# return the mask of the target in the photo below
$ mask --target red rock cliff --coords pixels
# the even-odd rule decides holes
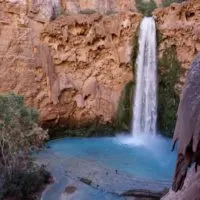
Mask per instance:
[[[105,16],[100,14],[84,15],[79,14],[75,15],[60,15],[54,21],[49,21],[54,13],[52,1],[45,1],[45,3],[39,3],[39,1],[33,1],[31,5],[23,1],[21,2],[1,1],[0,6],[0,36],[1,40],[0,51],[0,92],[5,93],[11,91],[24,95],[27,103],[39,109],[41,114],[41,120],[44,122],[60,122],[73,124],[77,124],[90,121],[97,119],[103,122],[111,122],[115,114],[121,92],[125,84],[132,79],[132,69],[130,63],[130,56],[133,45],[132,40],[141,18],[141,14],[128,12]]]
[[[12,91],[24,95],[27,103],[39,109],[41,114],[41,121],[55,123],[62,122],[66,124],[77,124],[97,119],[103,122],[111,122],[115,115],[121,93],[126,83],[133,79],[130,57],[131,51],[134,46],[133,42],[141,17],[140,13],[129,11],[135,9],[134,5],[134,1],[128,0],[108,1],[98,4],[99,1],[92,1],[48,0],[44,1],[38,0],[0,0],[0,37],[1,41],[0,50],[0,92],[4,93]],[[176,46],[178,57],[183,67],[189,66],[200,47],[199,34],[199,27],[200,21],[198,0],[192,0],[182,4],[173,4],[168,8],[162,9],[158,9],[154,12],[158,25],[158,27],[164,38],[159,50],[160,55],[166,46],[175,44]],[[101,12],[101,6],[108,5],[108,10],[102,8],[105,14],[111,8],[119,12],[102,15],[97,12],[93,14],[74,14],[85,9],[94,9]]]

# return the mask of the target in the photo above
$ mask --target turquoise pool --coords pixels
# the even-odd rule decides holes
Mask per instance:
[[[63,156],[71,157],[75,157],[89,161],[93,161],[91,163],[96,163],[106,168],[114,169],[116,173],[121,172],[135,177],[140,179],[163,180],[171,181],[173,176],[173,172],[175,167],[176,151],[171,153],[171,139],[165,138],[161,136],[150,136],[134,137],[119,135],[120,136],[109,138],[69,138],[59,139],[48,142],[49,147],[53,152]]]

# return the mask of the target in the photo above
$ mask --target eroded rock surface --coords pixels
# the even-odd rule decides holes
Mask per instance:
[[[2,1],[0,4],[1,13],[0,14],[0,36],[1,40],[0,53],[0,92],[4,93],[12,91],[24,95],[27,103],[39,109],[41,113],[41,120],[44,122],[58,122],[78,125],[78,124],[95,120],[106,123],[111,122],[115,115],[120,95],[125,84],[132,79],[132,69],[130,63],[130,56],[133,46],[132,41],[141,17],[140,14],[130,12],[104,16],[100,14],[84,15],[62,15],[50,22],[51,12],[43,13],[44,8],[49,6],[38,1],[33,4],[28,5],[20,2]]]
[[[171,191],[164,199],[167,200],[173,199],[177,199],[186,200],[190,198],[196,200],[200,199],[200,183],[199,185],[200,178],[199,169],[198,167],[200,163],[200,117],[199,109],[200,103],[200,54],[198,54],[191,67],[188,74],[186,83],[183,92],[181,101],[179,105],[178,114],[174,136],[174,141],[179,141],[178,146],[178,154],[175,173],[172,188],[177,194]],[[188,170],[192,163],[195,163],[195,168],[188,176],[186,180],[185,180]]]
[[[184,84],[187,71],[190,67],[192,62],[197,54],[200,50],[200,4],[199,0],[189,0],[180,4],[176,3],[171,4],[169,7],[156,9],[153,13],[155,17],[159,31],[162,35],[162,38],[158,38],[162,41],[159,46],[159,53],[161,58],[163,52],[167,47],[174,46],[176,49],[178,59],[180,62],[182,67],[186,70],[184,75],[180,77],[180,80],[176,87],[177,92],[180,93],[182,89],[183,84]]]
[[[133,78],[130,57],[132,49],[135,45],[132,41],[135,36],[141,17],[140,13],[133,12],[129,12],[135,10],[134,1],[130,0],[106,1],[105,2],[80,0],[73,1],[67,0],[49,0],[45,1],[37,0],[0,0],[0,37],[1,41],[0,50],[0,93],[6,93],[12,91],[16,93],[24,95],[27,103],[39,109],[41,114],[41,121],[47,123],[61,123],[79,126],[82,123],[90,122],[95,120],[105,123],[110,122],[114,119],[121,93],[125,85]],[[197,0],[192,0],[182,5],[176,4],[168,8],[157,10],[154,15],[157,17],[158,27],[164,37],[160,50],[161,54],[165,46],[176,45],[178,57],[184,67],[191,62],[199,48],[199,4]],[[101,13],[87,14],[80,14],[80,10],[93,9]],[[108,6],[108,11],[101,6]]]
[[[200,186],[199,182],[200,178],[200,170],[199,168],[197,172],[195,172],[194,168],[193,170],[188,173],[183,186],[182,189],[176,192],[174,192],[171,188],[167,195],[166,195],[160,200],[189,200],[187,199],[195,200],[199,200],[200,198],[199,196]]]
[[[94,1],[88,0],[61,0],[61,3],[64,8],[67,12],[72,12],[74,13],[86,10],[93,10],[102,13],[108,13],[108,14],[113,12],[124,11],[136,10],[135,7],[135,0],[92,0]]]

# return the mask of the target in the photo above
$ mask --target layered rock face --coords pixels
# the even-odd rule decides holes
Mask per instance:
[[[96,120],[102,123],[112,122],[115,116],[120,96],[124,87],[129,81],[133,79],[130,57],[131,52],[135,45],[132,41],[135,36],[139,23],[142,17],[139,13],[129,11],[135,10],[134,1],[130,0],[109,0],[105,1],[69,0],[0,0],[0,37],[1,41],[0,50],[0,93],[14,92],[25,96],[26,103],[40,110],[42,122],[59,123],[74,125],[78,126],[80,124]],[[199,5],[198,0],[193,0],[181,5],[175,4],[168,8],[155,11],[159,29],[164,36],[160,50],[161,54],[165,46],[176,45],[178,57],[184,67],[191,62],[199,48]],[[80,14],[80,10],[94,10],[99,12],[92,14]]]
[[[2,42],[0,46],[0,92],[4,93],[12,91],[25,96],[26,102],[40,110],[42,122],[51,122],[75,125],[96,120],[104,123],[111,122],[115,115],[121,92],[125,84],[132,79],[132,68],[130,64],[130,55],[133,46],[132,41],[139,23],[141,16],[136,13],[120,13],[107,16],[103,16],[99,14],[85,15],[63,15],[52,21],[49,21],[55,13],[49,0],[43,4],[36,0],[31,4],[24,4],[24,2],[19,2],[3,1],[0,5],[1,12],[0,15],[0,37]]]
[[[73,13],[77,13],[81,11],[88,10],[93,10],[102,13],[109,13],[122,11],[126,11],[135,10],[135,0],[91,0],[61,0],[61,3],[62,7],[67,11],[65,12]]]
[[[156,9],[153,13],[156,19],[157,25],[159,30],[162,35],[162,40],[159,46],[159,53],[161,57],[163,51],[167,48],[173,45],[176,49],[178,60],[180,61],[181,65],[185,70],[186,73],[180,77],[180,82],[176,86],[177,92],[180,94],[183,85],[185,81],[185,77],[187,73],[187,71],[190,67],[192,62],[197,54],[200,50],[200,5],[199,0],[189,0],[180,4],[176,3],[171,4],[169,7]]]
[[[91,10],[106,14],[113,13],[113,12],[130,11],[136,11],[136,0],[60,0],[62,6],[66,12],[73,13],[77,13],[81,11],[87,10]],[[157,5],[161,4],[162,2],[162,0],[154,0]],[[151,0],[142,0],[145,2],[149,2]]]

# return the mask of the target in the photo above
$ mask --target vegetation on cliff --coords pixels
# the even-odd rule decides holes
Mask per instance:
[[[93,122],[81,125],[80,127],[75,127],[73,128],[64,126],[60,126],[52,127],[49,131],[50,140],[51,139],[53,139],[67,137],[97,137],[108,136],[113,136],[114,134],[115,128],[113,124],[101,124],[100,122],[96,121]]]
[[[136,6],[137,10],[145,16],[152,16],[152,12],[158,7],[166,7],[171,5],[169,4],[176,3],[181,3],[185,1],[186,0],[163,0],[161,4],[157,5],[155,1],[153,0],[148,1],[140,0],[135,0]]]
[[[176,55],[176,50],[175,46],[170,46],[164,50],[162,57],[158,60],[158,74],[159,78],[158,87],[158,127],[160,131],[166,135],[171,136],[173,135],[174,127],[175,129],[176,117],[176,113],[178,109],[179,99],[179,94],[177,94],[175,90],[175,86],[179,80],[180,76],[182,72],[181,67]]]
[[[122,131],[129,131],[130,129],[130,124],[132,117],[132,105],[133,89],[134,85],[133,81],[129,81],[125,86],[120,99],[118,107],[116,119],[115,124],[117,130]]]
[[[126,84],[122,92],[118,106],[118,108],[115,121],[115,128],[120,131],[130,131],[131,126],[132,114],[133,96],[135,81],[134,79],[133,79]],[[133,77],[136,73],[136,69],[135,71],[136,65],[136,61],[138,52],[139,44],[138,42],[139,38],[139,29],[140,25],[139,24],[135,35],[133,38],[133,46],[131,54],[131,62]]]
[[[133,75],[137,74],[136,73],[136,69],[135,71],[136,66],[136,62],[139,46],[139,31],[140,23],[137,28],[136,33],[133,39],[133,46],[131,54],[131,63]]]
[[[0,177],[2,177],[3,183],[0,195],[1,199],[7,198],[18,199],[16,200],[24,199],[31,192],[35,192],[48,180],[40,174],[46,174],[44,169],[41,169],[33,165],[30,157],[30,153],[34,150],[38,150],[42,145],[45,139],[49,138],[48,137],[47,131],[45,131],[37,125],[39,115],[36,110],[28,107],[24,104],[24,97],[13,94],[8,95],[0,95],[0,162]]]
[[[146,2],[143,0],[137,0],[135,1],[137,10],[143,14],[145,16],[151,16],[153,11],[153,10],[157,8],[157,6],[154,0],[151,0]]]
[[[173,3],[181,3],[185,1],[186,0],[163,0],[161,4],[162,7],[166,7]]]
[[[177,58],[176,51],[176,46],[171,46],[164,49],[161,59],[160,57],[158,60],[158,130],[162,133],[168,136],[172,136],[175,127],[176,119],[176,113],[178,109],[179,99],[179,94],[175,90],[175,86],[179,81],[179,79],[184,72],[180,65],[180,63]],[[123,131],[130,131],[130,125],[132,117],[132,105],[133,99],[134,81],[130,81],[125,86],[120,99],[116,119],[116,129]],[[139,29],[134,37],[133,42],[133,47],[131,57],[132,66],[133,72],[134,77],[136,73],[135,71],[135,67],[139,45],[138,47]],[[160,44],[163,40],[163,36],[157,28],[157,43],[158,49]]]
[[[88,15],[96,13],[96,11],[92,9],[83,9],[85,10],[80,10],[80,14],[87,14]]]
[[[50,177],[51,177],[50,173],[46,170],[44,166],[41,167],[35,166],[35,169],[32,165],[31,169],[23,171],[24,170],[20,170],[15,173],[15,175],[13,175],[11,179],[6,179],[1,189],[0,194],[0,199],[2,200],[6,200],[10,199],[15,200],[26,200],[24,199],[32,200],[36,199],[35,194],[41,190],[42,190],[45,185],[50,183]]]

